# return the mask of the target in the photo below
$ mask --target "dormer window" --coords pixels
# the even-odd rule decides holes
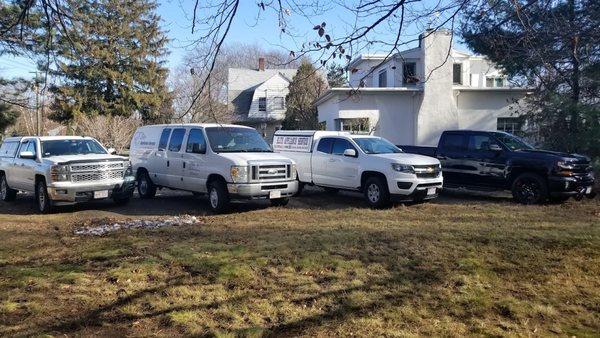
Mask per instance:
[[[380,71],[379,70],[378,79],[378,86],[381,87],[387,87],[387,71],[388,70],[384,69]]]
[[[415,84],[419,81],[417,77],[416,76],[416,63],[412,62],[406,62],[404,63],[403,64],[403,84]]]
[[[463,85],[462,84],[462,64],[458,63],[454,63],[456,64],[453,64],[453,84]]]

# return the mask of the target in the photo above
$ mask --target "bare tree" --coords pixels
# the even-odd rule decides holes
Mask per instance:
[[[129,147],[130,141],[135,131],[141,124],[141,120],[131,117],[98,115],[93,117],[82,115],[76,119],[76,129],[79,134],[90,136],[95,138],[107,147],[112,147],[116,149],[118,154],[122,154]]]
[[[265,58],[265,68],[294,68],[300,65],[299,60],[294,60],[289,56],[288,52],[275,49],[268,49],[256,44],[235,43],[223,45],[211,74],[201,67],[207,55],[209,48],[203,45],[197,47],[186,56],[182,65],[176,69],[170,80],[175,95],[174,105],[176,120],[195,122],[212,122],[217,121],[221,123],[230,122],[233,116],[227,109],[227,99],[226,95],[228,71],[229,68],[257,68],[259,58]],[[210,75],[210,82],[206,81],[206,87],[201,87]]]
[[[206,75],[199,85],[187,109],[191,110],[196,101],[200,99],[205,88],[210,84],[213,74],[217,69],[218,61],[231,27],[235,20],[261,20],[268,16],[274,16],[279,24],[276,28],[281,36],[287,36],[298,42],[297,47],[288,51],[292,62],[308,56],[317,62],[320,67],[332,62],[349,62],[353,56],[376,48],[387,52],[387,57],[380,62],[383,63],[403,46],[414,43],[419,37],[406,34],[405,29],[411,27],[422,30],[429,29],[427,34],[431,34],[437,29],[454,25],[455,18],[469,0],[442,0],[432,3],[427,3],[417,0],[360,0],[349,3],[341,0],[314,0],[303,2],[295,0],[267,0],[257,1],[257,13],[243,13],[239,11],[240,0],[214,0],[202,1],[196,0],[192,13],[192,33],[198,35],[193,43],[205,46],[205,52],[196,64],[196,68]],[[340,17],[344,14],[352,20],[341,20],[334,22],[321,22],[320,17],[329,12],[336,12]],[[292,17],[303,19],[304,24],[299,28],[292,25]]]

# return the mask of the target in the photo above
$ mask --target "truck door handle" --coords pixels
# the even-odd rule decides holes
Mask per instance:
[[[186,162],[183,162],[183,168],[186,168]]]
[[[328,160],[330,161],[328,162],[335,162],[336,160],[332,158]]]
[[[167,161],[167,167],[171,166],[170,165],[170,161]]]

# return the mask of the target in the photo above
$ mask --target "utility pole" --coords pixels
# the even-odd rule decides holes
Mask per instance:
[[[37,71],[33,72],[29,72],[35,74],[34,84],[35,94],[35,114],[36,132],[36,136],[41,136],[42,134],[42,120],[40,116],[40,108],[39,101],[40,91],[38,73]]]

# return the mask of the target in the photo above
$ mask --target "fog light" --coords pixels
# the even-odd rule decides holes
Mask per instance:
[[[67,194],[67,190],[56,190],[56,193],[59,194]]]

